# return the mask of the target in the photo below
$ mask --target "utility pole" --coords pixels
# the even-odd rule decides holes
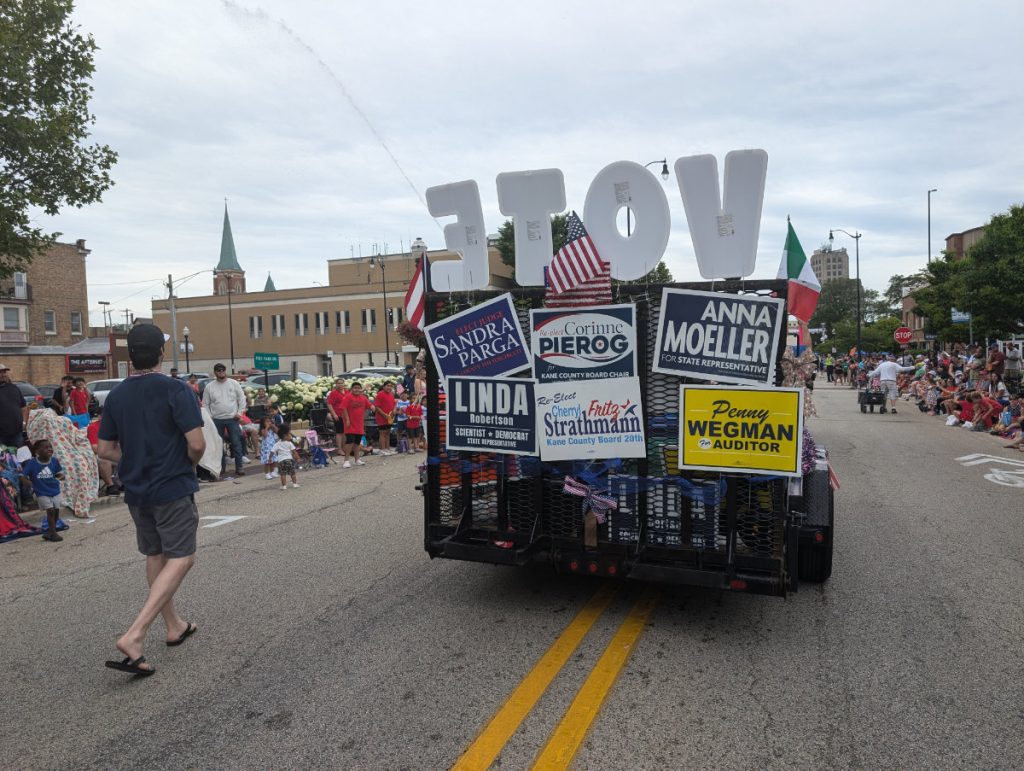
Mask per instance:
[[[130,326],[131,319],[130,321],[130,316],[131,312],[129,308],[124,309],[125,321],[125,328],[126,334],[129,330]]]
[[[166,285],[168,289],[172,331],[171,333],[172,353],[172,368],[178,369],[179,364],[178,353],[176,309],[172,275],[168,273],[168,280]]]

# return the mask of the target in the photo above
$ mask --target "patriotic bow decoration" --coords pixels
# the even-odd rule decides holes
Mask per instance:
[[[605,517],[607,510],[617,510],[617,500],[611,497],[598,494],[594,488],[579,481],[567,475],[564,480],[563,493],[583,497],[583,515],[592,510],[599,525],[605,523]]]

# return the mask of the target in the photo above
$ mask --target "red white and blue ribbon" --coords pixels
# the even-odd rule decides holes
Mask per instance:
[[[617,510],[617,499],[597,493],[595,489],[567,475],[564,480],[563,493],[583,497],[583,511],[584,517],[589,510],[593,512],[598,523],[603,524],[607,510]]]

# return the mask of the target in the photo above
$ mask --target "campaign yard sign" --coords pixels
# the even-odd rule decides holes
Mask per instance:
[[[534,381],[520,378],[471,378],[454,376],[447,380],[447,448],[453,450],[482,451],[521,455],[537,455]]]
[[[667,288],[663,292],[652,368],[655,372],[718,382],[757,385],[774,385],[777,348],[784,318],[784,301],[780,298],[770,298]]]
[[[442,379],[457,376],[493,377],[512,373],[528,368],[530,363],[526,342],[509,292],[428,326],[424,330],[429,348]]]
[[[797,477],[802,475],[801,466],[803,415],[803,390],[795,388],[739,388],[681,385],[678,466],[682,469],[774,474]]]
[[[637,376],[636,311],[634,304],[596,306],[584,309],[531,309],[531,349],[534,378],[541,383],[565,381],[633,377]]]
[[[547,461],[583,459],[646,457],[646,449],[639,377],[548,383],[539,383],[536,387],[537,432],[541,459]]]

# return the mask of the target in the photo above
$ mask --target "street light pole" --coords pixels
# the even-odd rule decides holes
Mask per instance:
[[[648,168],[653,165],[660,163],[662,164],[662,168],[661,175],[663,180],[667,181],[670,175],[667,165],[667,158],[654,161],[648,163],[643,167]],[[627,237],[631,236],[631,208],[627,205]]]
[[[230,353],[231,373],[234,374],[235,370],[235,360],[233,342],[233,323],[232,302],[231,298],[233,293],[233,288],[231,285],[229,279],[227,291],[229,318],[229,343]]]
[[[190,365],[190,331],[187,325],[183,329],[183,335],[185,344],[184,349],[186,361],[186,374],[191,374]]]
[[[927,191],[928,229],[928,262],[930,265],[931,259],[931,205],[930,201],[932,192],[937,192],[937,189],[931,189]]]
[[[379,267],[381,271],[384,312],[383,320],[385,341],[386,357],[386,364],[390,364],[390,350],[388,320],[388,310],[386,289],[385,264],[382,256],[378,255],[375,257],[371,255],[370,262],[371,266]]]
[[[834,228],[830,230],[829,238],[830,246],[834,238],[833,234],[833,230],[837,230],[856,240],[855,241],[856,279],[857,285],[857,324],[856,347],[856,357],[859,361],[861,354],[861,333],[862,315],[861,310],[862,292],[859,269],[859,241],[862,235],[859,231],[854,235],[842,229]]]

